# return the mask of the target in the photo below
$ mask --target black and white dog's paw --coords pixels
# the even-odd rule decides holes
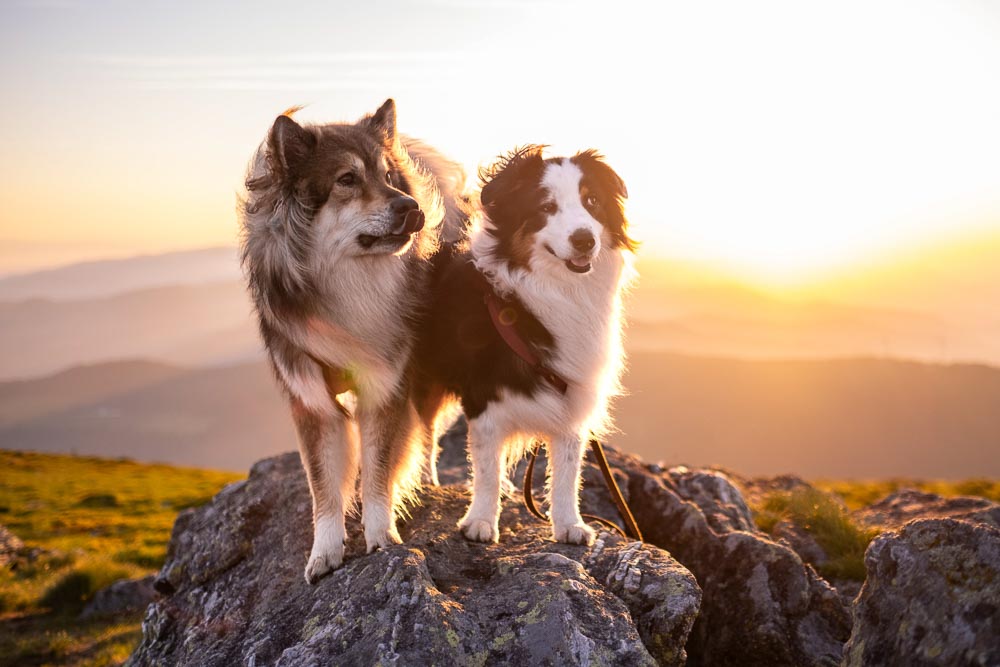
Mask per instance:
[[[480,519],[465,517],[458,525],[458,526],[467,540],[479,542],[497,542],[499,538],[499,530],[496,522]]]
[[[595,538],[595,531],[589,526],[582,522],[573,524],[559,525],[553,525],[553,536],[556,541],[571,544],[581,544],[592,545]]]

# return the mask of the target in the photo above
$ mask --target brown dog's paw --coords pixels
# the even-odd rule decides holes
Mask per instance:
[[[325,575],[339,568],[343,562],[344,549],[342,545],[337,549],[331,549],[327,551],[313,551],[307,563],[304,574],[306,580],[310,585],[314,585]]]
[[[402,541],[398,533],[394,528],[387,530],[381,530],[365,531],[366,547],[369,554],[378,549],[384,549],[392,545],[401,544]]]

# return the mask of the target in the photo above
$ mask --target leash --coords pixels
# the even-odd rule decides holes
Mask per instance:
[[[510,349],[548,383],[561,394],[565,395],[568,389],[568,383],[554,371],[543,364],[533,347],[521,336],[516,327],[517,313],[512,305],[503,301],[494,291],[489,283],[484,279],[484,301],[495,329]],[[583,518],[600,524],[624,537],[643,541],[642,535],[607,462],[602,443],[594,438],[590,438],[589,445],[601,472],[612,499],[625,525],[625,531],[609,520],[592,515],[582,514]],[[531,447],[523,485],[524,503],[530,514],[543,521],[548,521],[548,517],[539,510],[534,501],[532,493],[532,479],[540,443],[534,442]]]
[[[596,439],[590,439],[589,444],[600,469],[615,505],[625,525],[625,530],[608,520],[594,515],[582,514],[581,516],[589,521],[596,522],[609,529],[626,539],[633,539],[643,542],[644,538],[623,496],[607,461],[602,444]],[[529,512],[537,518],[546,522],[550,519],[538,509],[534,501],[532,493],[532,480],[539,447],[539,443],[535,442],[530,449],[528,462],[525,474],[523,488],[524,503]]]

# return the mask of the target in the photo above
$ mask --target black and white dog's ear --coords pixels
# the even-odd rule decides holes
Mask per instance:
[[[295,178],[301,171],[303,166],[311,156],[317,141],[314,134],[297,123],[286,113],[276,119],[269,134],[268,141],[269,153],[272,157],[271,166],[283,180],[287,181]]]
[[[479,174],[482,185],[480,196],[483,207],[488,210],[494,207],[498,201],[507,200],[522,187],[532,182],[537,182],[544,168],[543,151],[545,147],[541,145],[527,145],[515,149],[500,158],[490,166],[480,170]]]
[[[600,182],[602,187],[619,199],[623,200],[628,198],[628,192],[624,182],[621,178],[604,160],[603,156],[596,151],[591,149],[579,153],[572,159],[587,171],[595,176]]]
[[[381,134],[387,142],[391,143],[395,141],[397,132],[396,115],[396,106],[393,99],[389,98],[380,106],[378,110],[367,119],[368,124],[377,132]]]

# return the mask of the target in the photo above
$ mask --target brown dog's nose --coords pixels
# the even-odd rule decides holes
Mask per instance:
[[[394,218],[392,230],[392,234],[409,234],[421,230],[424,224],[424,214],[419,210],[419,205],[413,198],[406,196],[400,196],[391,201],[390,207]]]

